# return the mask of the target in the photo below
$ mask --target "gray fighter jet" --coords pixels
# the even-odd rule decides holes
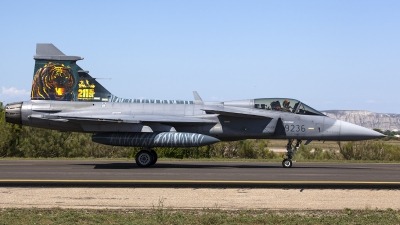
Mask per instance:
[[[300,101],[287,98],[263,98],[221,102],[204,102],[195,91],[193,101],[154,99],[127,99],[114,96],[86,71],[81,69],[75,62],[84,58],[76,56],[67,56],[52,44],[37,44],[31,95],[31,101],[17,102],[6,105],[6,122],[62,131],[82,132],[93,133],[92,140],[106,145],[143,147],[141,151],[136,155],[136,163],[142,167],[147,167],[156,163],[157,155],[152,147],[191,147],[208,145],[221,141],[232,141],[246,139],[288,139],[286,158],[282,163],[283,167],[291,168],[293,155],[304,139],[307,144],[313,140],[346,141],[364,140],[385,137],[382,134],[366,128],[328,117]]]

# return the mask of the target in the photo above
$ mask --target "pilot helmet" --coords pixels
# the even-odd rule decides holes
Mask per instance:
[[[285,107],[289,107],[290,102],[287,98],[285,101],[284,99],[283,106]]]

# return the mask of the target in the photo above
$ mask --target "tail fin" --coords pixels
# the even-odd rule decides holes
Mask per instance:
[[[76,61],[83,60],[83,57],[75,56],[67,56],[52,44],[37,44],[35,58],[35,65],[32,85],[31,96],[31,100],[48,100],[71,101],[110,101],[114,96],[105,88],[93,78],[89,74],[89,72],[84,70],[76,64]]]

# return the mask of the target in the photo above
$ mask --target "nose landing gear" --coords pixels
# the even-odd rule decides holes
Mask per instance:
[[[300,145],[302,141],[301,140],[297,140],[295,145],[293,149],[293,147],[292,145],[294,140],[293,139],[289,139],[288,141],[287,148],[287,152],[286,154],[287,158],[286,158],[282,161],[282,165],[284,168],[288,168],[292,167],[293,164],[292,161],[293,156],[299,148]]]

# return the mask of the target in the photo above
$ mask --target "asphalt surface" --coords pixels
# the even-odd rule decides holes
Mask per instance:
[[[311,187],[320,188],[333,187],[356,188],[391,188],[400,189],[400,164],[356,163],[294,163],[293,168],[283,168],[279,162],[204,162],[159,161],[153,167],[143,168],[139,167],[132,161],[68,160],[0,160],[0,186],[110,186],[183,187],[239,187],[243,186],[256,187]]]

